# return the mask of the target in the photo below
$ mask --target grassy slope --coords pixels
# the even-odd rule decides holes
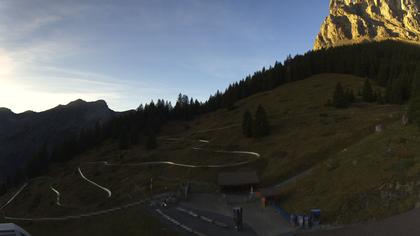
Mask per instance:
[[[419,160],[420,146],[419,147],[420,137],[417,128],[411,126],[403,127],[399,121],[389,125],[383,133],[372,134],[362,139],[357,143],[348,147],[347,151],[338,153],[315,169],[310,175],[306,176],[296,183],[290,184],[284,192],[285,198],[281,203],[291,211],[303,211],[315,207],[323,208],[325,220],[329,222],[344,223],[381,218],[403,212],[419,206],[420,196],[420,184],[418,180],[420,176],[420,164]]]
[[[173,122],[165,127],[160,135],[188,138],[182,141],[170,141],[160,140],[158,149],[149,152],[140,146],[121,151],[116,148],[116,144],[111,141],[83,155],[64,165],[55,165],[49,175],[50,179],[35,180],[33,185],[22,194],[8,209],[8,214],[16,216],[41,216],[75,214],[116,206],[137,200],[151,194],[148,188],[150,178],[154,178],[154,193],[169,188],[175,188],[184,180],[193,181],[193,189],[200,191],[216,191],[215,184],[217,173],[222,170],[208,169],[187,169],[180,167],[108,167],[97,165],[83,165],[82,169],[86,176],[113,190],[113,198],[107,199],[104,192],[100,192],[79,178],[75,170],[82,162],[106,160],[113,163],[133,163],[154,160],[168,160],[185,163],[200,164],[210,163],[219,164],[243,160],[249,157],[196,151],[192,150],[191,146],[199,145],[194,139],[206,139],[212,142],[206,147],[214,149],[255,151],[262,154],[262,158],[254,163],[235,169],[257,169],[265,186],[277,183],[329,159],[333,159],[345,148],[350,148],[373,133],[374,126],[379,123],[391,124],[400,118],[403,108],[399,106],[368,104],[359,104],[345,111],[323,106],[331,96],[337,82],[341,82],[344,86],[359,90],[363,84],[363,79],[346,75],[324,74],[285,85],[269,92],[261,93],[238,102],[233,111],[221,110],[201,116],[191,122]],[[272,127],[272,135],[261,139],[248,139],[243,137],[240,125],[243,113],[247,108],[254,112],[259,103],[264,105],[268,113]],[[303,195],[292,186],[287,193],[287,202],[292,208],[297,210]],[[62,192],[63,203],[71,207],[59,209],[54,205],[55,195],[48,189],[51,184]],[[204,130],[232,125],[239,125],[232,128],[214,131],[202,132]],[[316,203],[305,200],[308,207]],[[6,201],[7,195],[0,198],[1,203]],[[38,223],[31,226],[36,233]],[[95,225],[97,220],[92,220],[90,225]],[[307,184],[301,181],[303,188]],[[63,223],[63,227],[67,227],[67,223]],[[84,227],[92,227],[85,223]],[[320,204],[316,206],[325,207]],[[41,231],[43,226],[39,225]]]
[[[80,236],[103,235],[139,235],[150,236],[154,235],[171,236],[176,234],[161,226],[157,220],[149,216],[145,210],[141,208],[129,209],[129,210],[91,218],[87,218],[80,220],[74,220],[63,222],[20,223],[18,224],[34,236],[40,235],[38,236],[76,235]]]
[[[387,123],[392,122],[400,117],[402,107],[385,105],[381,106],[374,104],[360,104],[349,109],[339,110],[324,106],[328,98],[330,98],[337,82],[341,82],[346,87],[351,87],[358,91],[364,82],[361,78],[343,75],[328,74],[316,76],[305,80],[288,84],[273,91],[259,94],[239,102],[236,109],[232,111],[221,110],[200,118],[193,123],[187,132],[192,137],[210,139],[214,145],[218,145],[227,148],[257,151],[261,153],[263,160],[255,165],[259,168],[264,185],[268,185],[288,178],[331,156],[373,132],[375,125],[381,122]],[[243,138],[240,127],[232,129],[202,134],[195,134],[196,130],[203,130],[237,123],[241,121],[243,112],[247,109],[254,111],[259,104],[263,104],[268,112],[273,129],[270,136],[259,140]]]

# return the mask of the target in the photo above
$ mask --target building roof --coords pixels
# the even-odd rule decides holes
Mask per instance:
[[[244,185],[255,184],[259,183],[259,179],[256,172],[254,171],[250,171],[248,172],[227,172],[219,173],[218,178],[218,185],[221,186],[239,186]]]

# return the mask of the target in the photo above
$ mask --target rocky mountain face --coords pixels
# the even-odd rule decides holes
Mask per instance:
[[[71,135],[76,135],[84,128],[94,127],[97,122],[106,122],[117,114],[109,109],[105,101],[87,102],[81,100],[77,100],[66,105],[61,105],[49,110],[38,113],[29,111],[24,113],[16,114],[6,108],[0,108],[0,179],[13,174],[17,169],[21,169],[29,157],[43,145],[51,146],[55,144],[63,141]]]
[[[420,4],[420,0],[330,0],[330,13],[322,25],[314,45],[314,50],[348,44],[358,43],[366,41],[378,41],[390,39],[420,43],[420,13],[419,15]]]

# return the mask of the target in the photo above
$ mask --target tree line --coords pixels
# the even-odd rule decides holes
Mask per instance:
[[[146,145],[149,139],[150,149],[158,145],[153,138],[159,131],[163,124],[172,120],[191,120],[196,116],[223,108],[234,109],[237,101],[257,93],[270,90],[289,82],[300,80],[321,73],[345,73],[367,78],[386,88],[385,101],[390,103],[401,104],[409,100],[414,95],[410,114],[416,115],[420,102],[420,86],[413,86],[413,81],[420,76],[420,47],[410,44],[392,41],[386,41],[345,46],[308,52],[302,55],[288,56],[283,63],[277,62],[268,68],[264,68],[245,78],[228,86],[223,92],[219,91],[212,95],[203,103],[180,94],[174,107],[167,101],[161,100],[140,106],[137,110],[128,112],[104,124],[99,124],[88,130],[82,130],[78,136],[69,137],[67,141],[55,147],[48,147],[46,157],[39,158],[43,146],[28,163],[28,169],[37,169],[53,161],[67,161],[86,150],[92,148],[109,139],[118,140],[120,148],[126,148],[134,144],[142,143]],[[25,170],[25,178],[36,176],[45,173],[45,166],[41,171]],[[350,97],[350,93],[344,89],[343,93]],[[10,183],[15,183],[20,181],[2,181]]]
[[[369,79],[365,79],[364,86],[359,90],[357,98],[354,94],[353,89],[349,88],[344,88],[340,82],[337,83],[333,94],[331,98],[327,102],[326,106],[332,106],[336,108],[348,108],[351,104],[359,101],[369,103],[377,102],[379,104],[384,104],[387,102],[391,102],[384,97],[380,89],[374,90]]]
[[[125,112],[117,116],[108,122],[102,123],[97,122],[95,126],[89,129],[82,129],[78,135],[68,135],[62,143],[49,147],[46,143],[40,147],[25,164],[24,168],[20,170],[13,176],[0,181],[0,194],[5,192],[9,188],[17,185],[25,180],[44,175],[48,172],[51,164],[55,162],[60,163],[69,161],[78,155],[88,150],[101,145],[105,142],[109,142],[116,145],[120,149],[126,149],[134,145],[143,145],[148,149],[153,149],[157,147],[158,143],[155,135],[160,131],[161,127],[169,121],[176,120],[191,120],[197,115],[203,113],[202,103],[197,100],[190,98],[186,95],[180,94],[174,107],[171,102],[160,99],[155,103],[154,101],[140,106],[135,110]]]
[[[258,138],[266,136],[270,134],[271,130],[270,124],[268,118],[267,113],[264,107],[260,104],[257,108],[254,118],[249,110],[245,111],[243,116],[242,127],[243,135],[246,137],[253,137]]]

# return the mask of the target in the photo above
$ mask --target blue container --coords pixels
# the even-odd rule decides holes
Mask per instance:
[[[303,227],[304,223],[304,216],[302,215],[297,215],[297,226],[299,227]]]
[[[288,219],[290,219],[290,223],[292,227],[296,227],[297,222],[296,219],[297,221],[296,216],[295,214],[290,214],[290,218]]]
[[[321,210],[319,209],[312,209],[311,212],[310,216],[311,222],[312,224],[316,226],[320,224],[321,222]]]
[[[306,215],[303,217],[303,226],[306,230],[307,229],[310,227],[310,217]]]

